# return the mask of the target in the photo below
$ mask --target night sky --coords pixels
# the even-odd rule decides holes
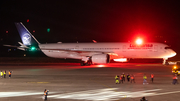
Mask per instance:
[[[92,42],[92,40],[96,40],[98,42],[123,42],[134,41],[136,37],[142,37],[147,42],[166,42],[166,44],[171,45],[172,49],[176,51],[178,55],[173,59],[180,60],[180,2],[177,0],[53,0],[7,0],[1,1],[0,8],[0,41],[1,45],[4,44],[18,45],[17,41],[21,41],[20,37],[16,28],[13,22],[22,22],[28,29],[37,39],[41,43],[52,43],[61,42],[65,43],[70,42]],[[50,28],[50,32],[47,32],[47,28]],[[1,50],[6,50],[3,46]],[[26,21],[29,19],[29,22]]]

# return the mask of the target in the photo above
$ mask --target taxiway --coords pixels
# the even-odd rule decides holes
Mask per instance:
[[[55,65],[49,64],[40,65],[34,64],[12,65],[1,65],[0,69],[4,71],[5,69],[8,73],[9,70],[13,71],[11,79],[7,78],[9,77],[0,79],[0,101],[42,101],[42,97],[44,89],[48,89],[49,91],[48,100],[51,101],[139,101],[140,98],[144,96],[150,101],[170,101],[179,99],[180,89],[180,84],[172,85],[172,75],[171,70],[172,66],[164,66],[160,64],[151,64],[129,63],[114,63],[106,65],[79,66],[79,63],[60,63]],[[135,79],[136,83],[130,83],[126,81],[122,84],[115,84],[115,75],[119,75],[124,72],[126,75],[127,73],[135,75]],[[148,84],[143,86],[143,75],[146,74],[148,78]],[[150,73],[154,73],[155,77],[154,78],[154,83],[150,82]]]

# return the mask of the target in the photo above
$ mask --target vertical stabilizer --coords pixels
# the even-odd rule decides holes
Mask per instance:
[[[15,23],[17,29],[20,35],[22,41],[24,45],[28,46],[36,44],[40,44],[37,40],[27,29],[21,22],[17,22],[19,23]]]

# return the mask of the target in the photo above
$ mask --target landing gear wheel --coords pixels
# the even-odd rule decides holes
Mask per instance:
[[[83,66],[86,64],[83,62],[80,63],[82,67]]]
[[[86,66],[84,65],[89,66],[92,64],[89,60],[89,62],[84,63],[86,62],[81,62],[80,65],[82,66]]]
[[[86,66],[90,66],[91,65],[89,61],[88,63],[87,61]]]
[[[89,66],[93,63],[89,60],[90,61],[87,61],[86,65]]]

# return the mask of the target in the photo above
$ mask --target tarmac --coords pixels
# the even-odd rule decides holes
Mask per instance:
[[[0,65],[0,70],[6,70],[8,75],[8,71],[11,70],[12,72],[12,76],[10,79],[7,74],[6,78],[0,78],[0,101],[43,101],[42,97],[45,88],[49,90],[48,101],[139,101],[144,96],[150,101],[176,101],[179,99],[180,91],[180,84],[172,85],[172,71],[171,73],[172,66],[166,66],[159,64],[152,64],[130,63],[115,63],[104,65],[100,65],[82,66],[78,63],[67,63],[49,64],[43,63],[45,64],[20,64],[6,64]],[[126,74],[131,74],[135,75],[135,79],[136,83],[127,82],[127,78],[123,84],[115,84],[115,75],[120,75],[124,72]],[[147,80],[149,84],[143,85],[143,76],[145,73],[147,77]],[[150,74],[154,72],[154,84],[150,80]]]

